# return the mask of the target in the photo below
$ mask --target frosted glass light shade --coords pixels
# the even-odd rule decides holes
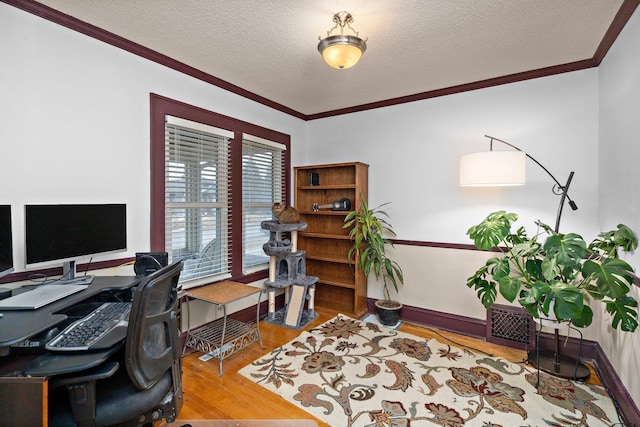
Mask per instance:
[[[346,69],[355,65],[359,60],[366,49],[366,45],[365,41],[356,36],[346,35],[334,35],[324,39],[318,44],[318,49],[327,64],[336,69]]]
[[[459,182],[460,186],[509,186],[524,185],[526,180],[526,154],[521,151],[490,151],[467,154],[460,157],[459,168]]]

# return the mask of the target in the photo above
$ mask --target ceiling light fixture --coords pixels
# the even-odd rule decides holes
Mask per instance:
[[[473,153],[461,156],[459,166],[459,182],[461,186],[509,186],[525,184],[525,176],[526,158],[530,159],[539,166],[552,178],[555,183],[552,189],[553,193],[561,196],[554,230],[558,233],[565,198],[573,211],[578,209],[577,204],[568,196],[568,191],[574,172],[570,172],[567,182],[563,185],[538,161],[530,155],[514,145],[489,135],[485,135],[490,141],[490,151],[486,152]],[[517,150],[515,151],[493,151],[493,141],[497,141]]]
[[[359,33],[354,30],[350,24],[354,22],[351,13],[344,11],[335,14],[333,18],[334,27],[327,31],[327,37],[323,39],[319,37],[318,51],[319,51],[327,64],[333,68],[340,69],[346,69],[355,65],[359,60],[366,49],[366,41],[359,37]],[[354,33],[354,35],[343,34],[346,28]],[[336,34],[331,35],[335,30]],[[336,32],[339,28],[339,34]]]

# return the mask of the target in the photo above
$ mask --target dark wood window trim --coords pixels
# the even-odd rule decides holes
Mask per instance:
[[[205,124],[234,132],[234,143],[232,143],[231,198],[232,211],[231,216],[232,238],[232,248],[242,248],[242,232],[238,228],[242,226],[242,134],[248,134],[286,145],[285,169],[285,200],[290,201],[290,181],[291,177],[290,150],[290,139],[289,135],[191,105],[155,94],[150,94],[151,125],[150,137],[150,251],[165,251],[165,245],[165,129],[165,117],[168,115]],[[242,251],[232,250],[232,278],[238,280],[242,275]]]

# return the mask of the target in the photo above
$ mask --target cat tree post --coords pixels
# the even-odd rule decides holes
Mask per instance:
[[[270,255],[269,266],[269,281],[274,282],[275,282],[276,278],[276,257],[272,255],[271,257]]]
[[[308,292],[309,298],[308,305],[308,309],[310,312],[314,312],[314,302],[315,290],[315,286],[313,286],[309,288]]]
[[[275,288],[269,288],[268,291],[268,318],[273,320],[275,317]]]
[[[298,235],[298,230],[293,230],[291,231],[291,235],[292,249],[291,247],[292,252],[296,252],[297,251]]]

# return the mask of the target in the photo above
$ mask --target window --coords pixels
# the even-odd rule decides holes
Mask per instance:
[[[242,199],[243,221],[243,273],[248,273],[263,268],[269,260],[262,248],[269,239],[269,233],[261,228],[260,223],[272,217],[271,209],[274,202],[281,202],[283,198],[283,186],[285,169],[283,162],[285,149],[281,144],[277,144],[246,134],[242,146],[242,158],[243,194]]]
[[[165,250],[170,253],[171,260],[184,259],[184,266],[181,276],[181,281],[185,281],[213,275],[228,277],[231,271],[230,258],[226,257],[230,232],[229,225],[229,172],[230,146],[233,135],[231,132],[168,116],[165,127]]]
[[[181,259],[185,262],[180,281],[186,286],[196,285],[226,278],[256,280],[266,276],[269,260],[261,248],[269,238],[269,233],[260,227],[260,223],[271,218],[271,207],[274,202],[287,200],[289,181],[289,136],[277,132],[161,97],[152,94],[151,171],[151,250],[169,252],[171,262]]]

